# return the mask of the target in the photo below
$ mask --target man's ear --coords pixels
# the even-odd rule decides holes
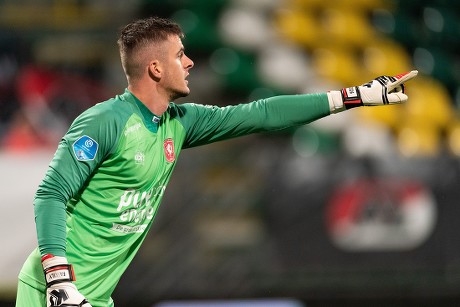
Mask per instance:
[[[153,79],[157,81],[161,78],[162,70],[161,66],[158,60],[155,60],[150,62],[148,68],[149,76]]]

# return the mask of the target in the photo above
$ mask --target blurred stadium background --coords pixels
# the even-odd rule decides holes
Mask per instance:
[[[364,83],[379,75],[396,74],[416,68],[421,74],[408,84],[410,102],[403,106],[354,110],[326,118],[308,126],[269,134],[255,135],[184,151],[153,228],[133,264],[122,279],[113,297],[118,306],[459,306],[460,302],[460,189],[460,120],[459,1],[448,0],[150,0],[0,0],[0,199],[1,217],[0,306],[14,306],[16,279],[21,264],[36,243],[31,199],[59,140],[74,117],[83,110],[124,90],[125,84],[115,43],[118,28],[135,18],[152,15],[169,16],[181,24],[186,34],[184,44],[195,65],[189,78],[193,94],[183,100],[206,104],[229,105],[280,94],[318,92]]]

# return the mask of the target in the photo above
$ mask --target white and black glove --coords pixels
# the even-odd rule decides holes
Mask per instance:
[[[418,70],[412,70],[412,71],[400,74],[396,76],[381,76],[371,81],[360,86],[345,88],[339,91],[329,91],[327,94],[332,114],[348,109],[361,106],[373,106],[402,103],[408,100],[408,97],[405,93],[404,83],[413,78],[418,74]]]
[[[44,271],[46,283],[46,297],[47,307],[91,307],[90,303],[87,300],[77,289],[75,285],[72,283],[75,279],[72,266],[67,261],[65,257],[54,256],[50,254],[47,254],[42,257],[42,264]]]

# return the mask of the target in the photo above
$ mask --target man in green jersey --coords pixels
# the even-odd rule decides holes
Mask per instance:
[[[363,85],[325,93],[273,97],[235,106],[219,107],[187,103],[181,105],[173,103],[177,98],[187,96],[190,92],[186,78],[194,62],[184,54],[183,34],[179,26],[169,20],[154,17],[135,21],[123,28],[118,41],[122,64],[129,85],[124,93],[92,107],[78,116],[62,139],[36,194],[34,202],[38,247],[27,259],[19,275],[16,307],[45,306],[87,306],[101,307],[114,306],[111,295],[119,280],[138,250],[152,224],[172,172],[182,149],[258,132],[274,130],[308,123],[333,113],[364,105],[372,106],[405,102],[408,98],[404,92],[404,82],[414,77],[418,71],[413,71],[393,77],[382,76]]]

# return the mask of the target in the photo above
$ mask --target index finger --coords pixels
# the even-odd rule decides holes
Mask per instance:
[[[417,76],[418,72],[418,70],[414,70],[407,72],[394,76],[397,80],[388,85],[389,92],[395,88],[401,84],[402,84]]]

